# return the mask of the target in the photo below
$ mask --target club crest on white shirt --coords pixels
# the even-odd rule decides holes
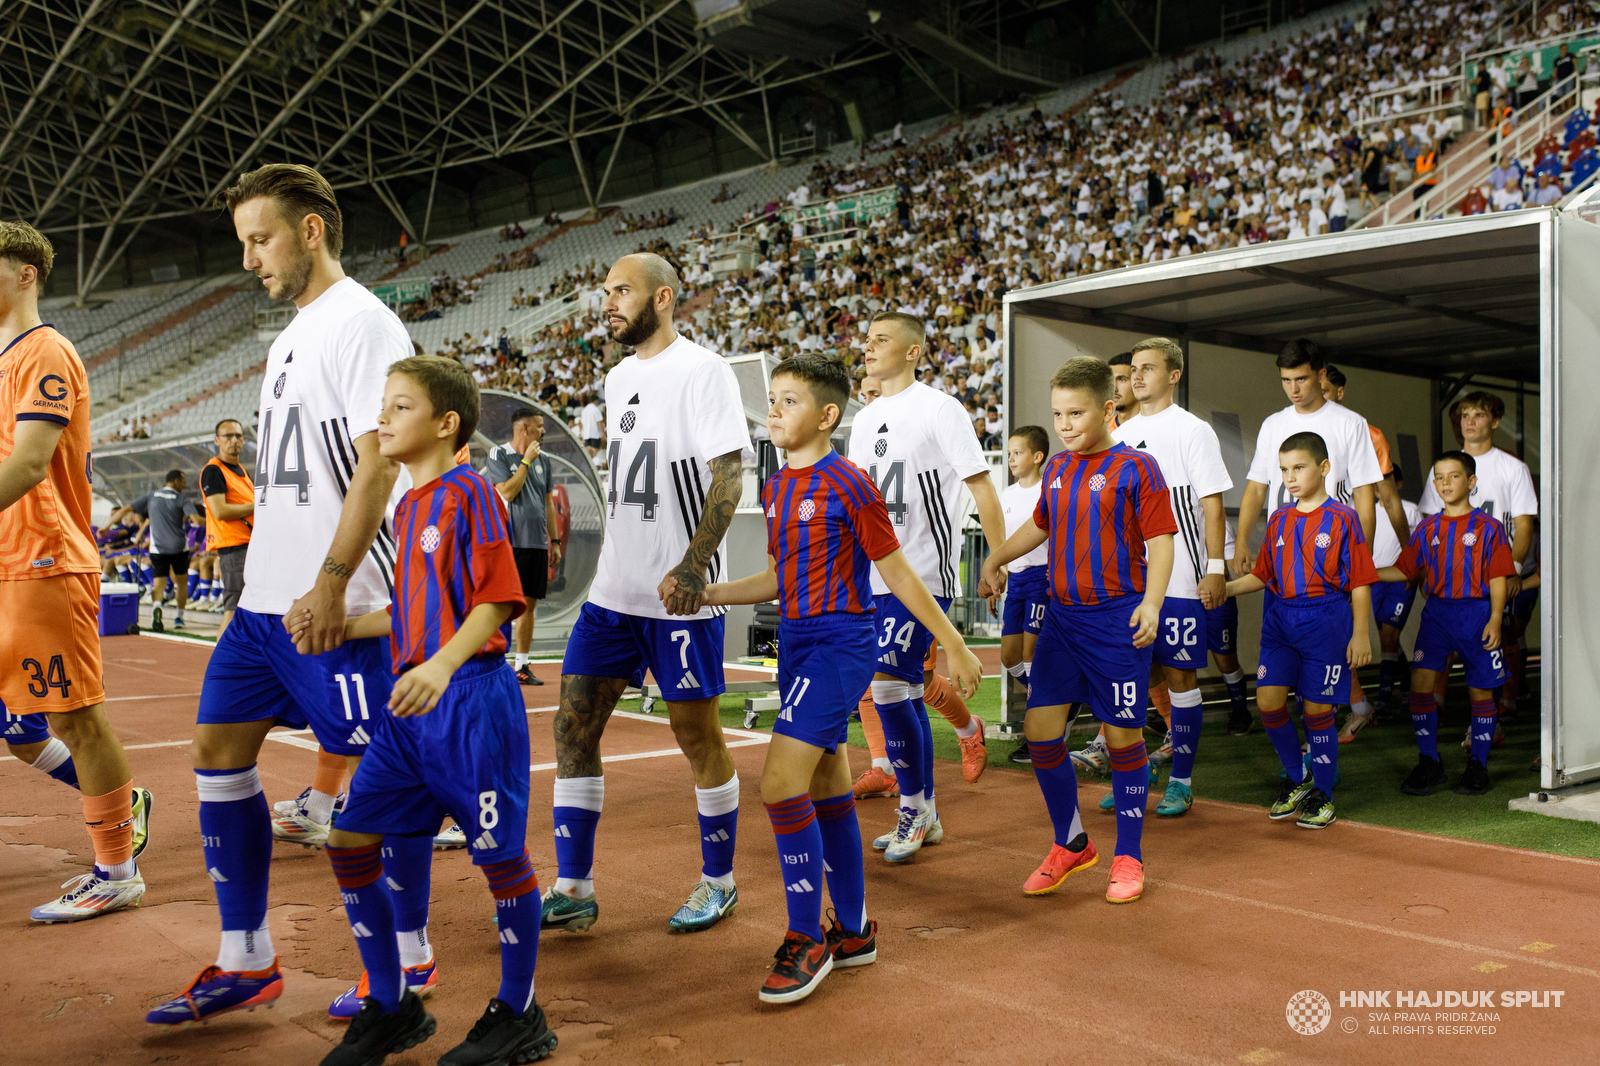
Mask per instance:
[[[441,541],[440,530],[434,525],[428,525],[420,535],[420,546],[424,552],[430,554],[437,550]]]

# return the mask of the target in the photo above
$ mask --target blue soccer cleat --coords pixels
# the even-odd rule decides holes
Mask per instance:
[[[713,882],[702,880],[696,886],[686,901],[668,921],[669,929],[674,931],[693,932],[707,929],[732,913],[738,904],[737,888],[726,888]]]
[[[238,972],[224,971],[214,965],[203,969],[182,995],[158,1005],[147,1013],[147,1022],[158,1026],[186,1028],[196,1022],[203,1023],[218,1015],[241,1010],[252,1011],[258,1006],[269,1006],[282,995],[283,981],[275,958],[269,970]]]
[[[1156,815],[1163,817],[1178,817],[1188,812],[1193,803],[1193,793],[1191,787],[1175,780],[1169,780],[1163,799],[1156,809]]]
[[[597,894],[593,893],[579,900],[552,888],[543,895],[541,911],[541,929],[562,929],[569,932],[582,932],[591,927],[598,918]]]
[[[364,970],[357,985],[336,997],[327,1010],[329,1015],[333,1019],[347,1020],[355,1018],[361,1009],[362,1000],[370,995],[369,976]],[[435,959],[422,966],[404,968],[404,976],[407,989],[423,999],[429,997],[437,986],[437,963]]]

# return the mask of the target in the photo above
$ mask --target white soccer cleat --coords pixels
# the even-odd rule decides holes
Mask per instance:
[[[30,915],[33,921],[43,923],[63,923],[95,918],[115,911],[137,907],[145,894],[146,886],[141,874],[136,870],[132,877],[124,880],[110,880],[102,877],[96,868],[89,872],[78,876],[61,885],[66,891],[62,896],[48,904],[33,908]]]
[[[295,810],[288,814],[274,814],[271,820],[271,831],[274,839],[307,847],[324,847],[332,823],[319,823],[311,820],[298,805]]]
[[[935,811],[925,833],[923,841],[924,846],[931,846],[939,844],[943,840],[944,832],[937,811]]]
[[[452,822],[448,827],[443,829],[433,837],[433,849],[438,850],[453,850],[467,847],[468,841],[465,831],[457,824]]]
[[[1098,777],[1103,776],[1109,767],[1109,754],[1103,737],[1097,736],[1087,745],[1080,749],[1070,752],[1070,757],[1077,771]]]
[[[884,859],[891,864],[903,863],[913,858],[923,846],[928,828],[933,822],[933,817],[929,812],[903,807],[899,809],[899,818],[895,830],[890,834],[884,849]]]

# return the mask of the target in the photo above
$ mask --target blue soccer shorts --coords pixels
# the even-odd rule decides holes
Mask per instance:
[[[717,696],[726,691],[723,668],[725,622],[723,616],[701,619],[680,618],[658,619],[621,613],[586,602],[570,635],[562,666],[562,674],[625,679],[634,687],[642,686],[647,669],[668,702],[687,702]]]
[[[1520,591],[1508,604],[1506,613],[1514,620],[1526,623],[1531,620],[1536,609],[1540,589],[1536,588],[1525,591]]]
[[[1028,703],[1029,708],[1086,703],[1098,720],[1116,727],[1136,729],[1144,727],[1153,647],[1137,648],[1133,645],[1134,630],[1128,623],[1144,597],[1130,594],[1095,605],[1050,604],[1036,645],[1031,673]]]
[[[1207,648],[1210,653],[1220,655],[1237,655],[1237,640],[1239,615],[1237,601],[1230,596],[1219,606],[1205,611]]]
[[[1491,617],[1491,602],[1486,598],[1460,599],[1430,597],[1424,605],[1413,654],[1415,668],[1438,672],[1448,668],[1448,655],[1454,651],[1462,663],[1467,686],[1482,690],[1491,690],[1505,683],[1507,677],[1501,649],[1484,650],[1481,633]]]
[[[781,707],[772,731],[823,749],[830,754],[848,739],[848,721],[877,669],[877,651],[873,615],[838,612],[800,619],[781,618],[778,633],[778,679]]]
[[[924,661],[934,639],[930,631],[892,594],[874,594],[876,609],[874,617],[877,653],[875,671],[906,681],[912,685],[921,684],[924,679]],[[941,611],[948,611],[950,599],[934,597]]]
[[[1399,630],[1405,627],[1415,600],[1416,588],[1408,582],[1380,582],[1370,587],[1374,617],[1380,626],[1389,626]]]
[[[381,719],[389,717],[387,704],[394,680],[390,667],[390,640],[384,637],[345,641],[340,647],[316,656],[299,654],[283,627],[281,616],[256,613],[240,608],[218,642],[207,664],[197,718],[199,724],[243,723],[271,719],[295,729],[310,728],[320,745],[329,753],[364,756]]]
[[[6,710],[4,702],[0,700],[0,738],[11,744],[31,744],[45,742],[52,738],[47,725],[48,715],[43,712],[15,715]]]
[[[1041,629],[1046,608],[1049,602],[1048,566],[1034,566],[1009,574],[1002,609],[1002,636],[1029,634],[1037,636]]]
[[[338,817],[338,829],[361,834],[433,835],[447,815],[467,833],[473,863],[482,866],[520,858],[526,846],[529,795],[530,751],[526,709],[516,675],[501,656],[486,656],[470,660],[455,672],[435,709],[424,715],[385,719],[350,782],[347,804]]]
[[[1339,704],[1347,700],[1350,689],[1347,659],[1348,645],[1354,629],[1350,601],[1340,594],[1316,597],[1272,598],[1266,603],[1256,687],[1293,687],[1301,701],[1317,704]]]
[[[1168,596],[1163,601],[1160,624],[1154,648],[1154,661],[1165,667],[1183,670],[1197,670],[1207,665],[1207,626],[1206,613],[1199,599],[1176,598]]]

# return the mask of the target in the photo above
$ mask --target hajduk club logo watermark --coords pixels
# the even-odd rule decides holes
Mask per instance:
[[[1472,989],[1430,991],[1340,991],[1339,1008],[1366,1011],[1365,1018],[1347,1014],[1338,1025],[1342,1033],[1386,1036],[1495,1035],[1503,1009],[1562,1007],[1565,990],[1510,990]],[[1329,998],[1316,990],[1301,990],[1289,999],[1284,1016],[1291,1029],[1303,1035],[1317,1035],[1329,1027],[1334,1009]]]
[[[1289,999],[1286,1009],[1286,1020],[1291,1028],[1302,1035],[1315,1035],[1327,1028],[1332,1018],[1332,1007],[1326,996],[1314,990],[1302,990]]]

